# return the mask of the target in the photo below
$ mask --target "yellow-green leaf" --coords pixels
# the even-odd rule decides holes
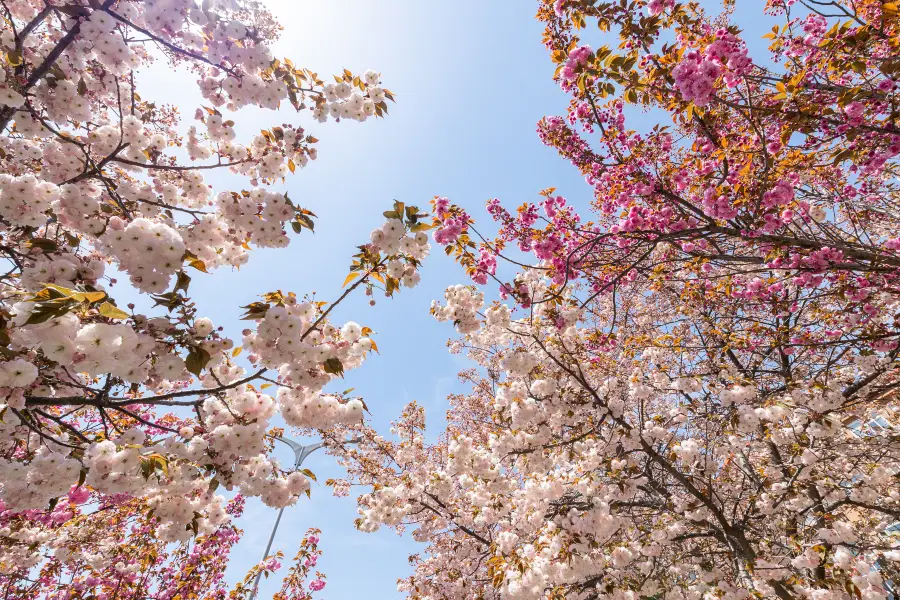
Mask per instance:
[[[105,302],[98,307],[99,314],[105,317],[113,319],[126,319],[129,315],[111,303],[109,302]]]
[[[70,297],[75,300],[79,302],[83,302],[94,303],[102,300],[107,297],[106,293],[97,291],[98,292],[76,292],[72,293]]]
[[[324,363],[324,372],[337,375],[343,377],[344,369],[342,362],[337,358],[328,358]]]
[[[188,261],[188,265],[204,273],[209,273],[204,262],[198,258],[190,258]]]
[[[203,348],[196,347],[191,349],[185,361],[186,367],[189,372],[197,376],[199,376],[211,358],[210,354]]]
[[[6,58],[7,63],[11,66],[15,67],[19,66],[23,64],[23,56],[21,52],[16,50],[14,50],[7,53]]]

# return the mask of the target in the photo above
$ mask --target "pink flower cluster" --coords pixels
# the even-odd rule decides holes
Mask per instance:
[[[560,72],[560,76],[564,82],[570,83],[577,79],[579,69],[585,65],[593,54],[591,47],[586,45],[575,48],[569,54],[565,64]]]
[[[435,200],[435,215],[441,221],[441,225],[435,232],[433,236],[436,243],[446,245],[454,243],[460,235],[467,232],[469,217],[464,211],[452,216],[449,211],[449,200],[446,198],[439,198]]]
[[[816,14],[811,14],[807,16],[803,26],[803,32],[806,34],[803,40],[806,45],[812,46],[817,45],[825,34],[828,28],[828,21],[822,15]]]
[[[738,212],[734,207],[727,196],[718,194],[715,188],[706,188],[701,204],[705,214],[711,217],[721,219],[731,219],[737,216]]]
[[[852,102],[844,107],[844,112],[849,122],[853,125],[857,125],[862,123],[865,107],[861,102]]]
[[[674,5],[674,0],[651,0],[648,5],[649,14],[653,16],[660,14],[666,10]]]
[[[542,143],[557,150],[560,154],[583,172],[591,172],[588,176],[588,183],[594,185],[594,174],[599,173],[600,165],[595,162],[595,156],[587,141],[571,128],[567,124],[564,118],[557,116],[550,116],[543,119],[538,123],[537,132]]]
[[[827,247],[825,247],[810,254],[810,255],[801,259],[801,265],[806,268],[820,272],[824,272],[833,264],[840,263],[844,257],[843,251]]]
[[[519,214],[519,222],[525,227],[531,227],[538,219],[537,207],[532,204],[525,207]]]
[[[763,195],[762,203],[764,207],[769,208],[784,206],[790,203],[794,198],[794,188],[789,182],[782,180],[776,183],[774,187]]]
[[[496,257],[492,253],[486,250],[482,250],[480,254],[479,260],[476,266],[476,270],[472,277],[473,281],[481,285],[486,284],[489,275],[495,275],[497,266]]]
[[[764,280],[760,278],[754,278],[746,284],[745,290],[736,290],[732,292],[732,296],[736,298],[751,299],[758,299],[763,300],[779,294],[784,290],[784,286],[780,281],[773,284],[769,284]]]
[[[721,74],[721,68],[716,62],[703,58],[700,52],[693,50],[684,54],[681,62],[677,65],[673,71],[676,86],[685,100],[692,101],[698,106],[707,106],[715,90],[715,82]]]
[[[742,77],[752,66],[752,62],[748,55],[746,46],[742,40],[724,30],[720,30],[717,34],[717,39],[702,52],[693,49],[685,53],[681,62],[672,70],[676,86],[685,100],[692,101],[698,106],[706,106],[713,96],[717,79],[722,75],[727,87],[735,87]]]
[[[706,52],[707,59],[716,61],[725,69],[724,78],[726,85],[731,88],[738,84],[741,76],[749,71],[752,66],[752,61],[748,54],[747,48],[743,40],[724,30],[719,30],[715,41],[707,47]]]

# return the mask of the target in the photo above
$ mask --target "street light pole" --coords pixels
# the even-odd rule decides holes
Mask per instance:
[[[293,451],[295,456],[294,471],[298,470],[307,457],[315,451],[324,446],[321,442],[305,445],[300,444],[292,440],[281,437],[276,437],[275,439],[289,446]],[[262,558],[263,561],[268,557],[285,508],[283,506],[279,510]],[[258,586],[264,571],[260,570],[255,579],[250,600],[255,600],[258,592]],[[346,440],[346,443],[357,443],[357,439]]]

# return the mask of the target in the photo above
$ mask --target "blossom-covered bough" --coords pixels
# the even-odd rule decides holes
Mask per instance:
[[[200,552],[220,570],[237,531],[230,523],[244,497],[253,496],[274,507],[289,505],[309,489],[308,474],[289,472],[270,456],[278,412],[289,426],[308,430],[361,421],[363,401],[321,391],[377,349],[367,327],[330,322],[331,311],[355,290],[393,292],[419,282],[418,267],[429,249],[419,209],[395,203],[384,224],[357,252],[343,293],[330,303],[277,290],[243,308],[249,324],[237,346],[189,297],[191,278],[213,277],[215,269],[244,266],[253,247],[282,248],[291,240],[286,230],[314,229],[314,214],[274,186],[316,157],[316,138],[297,125],[277,124],[243,141],[236,134],[243,107],[308,111],[315,120],[364,120],[385,115],[391,95],[373,70],[359,76],[345,70],[326,83],[313,72],[271,55],[280,27],[263,5],[252,0],[2,0],[0,98],[0,322],[0,588],[5,598],[149,598],[172,599],[219,594],[199,577],[180,587],[155,570]],[[194,75],[203,104],[187,110],[149,101],[140,94],[144,67],[158,61]],[[206,180],[220,172],[245,179],[247,188],[215,187]],[[229,504],[215,490],[220,486],[240,495]],[[193,541],[176,551],[166,544]]]
[[[156,522],[141,499],[119,499],[100,508],[98,513],[74,516],[57,511],[49,515],[32,515],[31,527],[46,526],[45,537],[63,532],[67,544],[54,550],[53,558],[41,566],[39,578],[5,576],[1,581],[4,597],[20,599],[43,598],[97,598],[129,600],[192,598],[198,600],[248,600],[252,599],[253,581],[257,574],[273,575],[282,567],[283,553],[279,550],[259,564],[252,567],[244,579],[230,587],[226,577],[231,552],[244,533],[233,524],[244,511],[244,496],[237,495],[221,507],[221,524],[210,533],[196,537],[193,544],[171,544],[159,536]],[[320,531],[311,528],[300,541],[298,550],[283,580],[281,590],[272,596],[273,600],[308,600],[325,587],[325,575],[315,570],[322,551],[318,548]]]
[[[511,212],[494,199],[487,204],[500,232],[491,238],[460,207],[436,198],[434,239],[465,268],[473,284],[452,287],[431,312],[463,335],[451,348],[471,356],[470,393],[450,397],[447,429],[434,444],[426,441],[424,408],[410,404],[394,426],[394,440],[364,429],[362,446],[345,454],[352,478],[335,484],[343,492],[353,483],[373,487],[360,498],[360,529],[416,527],[412,535],[429,545],[401,586],[414,599],[509,598],[815,599],[887,599],[900,562],[900,451],[896,415],[900,385],[900,193],[897,182],[900,147],[900,17],[896,3],[868,0],[771,2],[758,6],[780,22],[771,32],[741,33],[728,12],[710,17],[695,2],[543,0],[538,11],[560,87],[572,97],[567,116],[542,119],[537,134],[579,169],[593,191],[593,216],[581,215],[551,188]],[[771,52],[750,52],[745,35]]]

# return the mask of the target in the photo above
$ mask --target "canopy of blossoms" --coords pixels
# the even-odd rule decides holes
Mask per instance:
[[[677,600],[770,598],[823,600],[886,599],[900,578],[900,439],[896,425],[900,379],[900,192],[897,179],[900,149],[900,16],[897,4],[868,0],[773,0],[755,7],[779,21],[752,53],[726,2],[724,14],[709,14],[696,4],[668,0],[634,1],[543,0],[538,12],[558,85],[572,98],[566,115],[541,119],[537,135],[581,171],[592,195],[592,212],[580,212],[551,188],[512,211],[495,199],[487,202],[497,235],[481,230],[463,208],[442,197],[434,200],[435,241],[464,268],[471,281],[451,288],[431,312],[460,334],[450,349],[469,356],[472,368],[461,375],[472,391],[450,398],[447,429],[431,444],[422,407],[410,404],[387,437],[358,425],[365,443],[342,454],[352,477],[335,485],[340,492],[361,484],[359,529],[413,527],[412,536],[428,545],[401,586],[414,599],[656,599]]]
[[[330,381],[359,366],[376,347],[369,329],[353,322],[332,324],[329,315],[351,292],[381,289],[387,294],[418,284],[420,262],[430,251],[422,212],[397,202],[352,259],[352,275],[331,302],[278,290],[243,308],[247,329],[228,334],[190,299],[190,281],[249,263],[253,248],[284,248],[295,234],[314,229],[314,213],[292,202],[276,185],[316,158],[316,138],[299,125],[275,124],[244,140],[235,134],[245,106],[272,109],[291,107],[315,120],[361,121],[385,115],[392,96],[374,70],[358,75],[346,70],[325,81],[314,72],[271,54],[281,27],[256,0],[3,0],[0,85],[0,318],[0,585],[6,598],[151,598],[217,597],[226,554],[238,534],[231,522],[246,497],[258,497],[269,507],[285,507],[310,490],[309,475],[280,465],[269,453],[280,431],[274,418],[306,431],[362,421],[363,401],[322,391]],[[203,105],[178,107],[151,102],[141,97],[141,72],[148,64],[160,61],[193,74]],[[206,180],[219,171],[243,178],[247,187],[217,189]],[[297,563],[285,586],[305,586]],[[230,502],[216,490],[231,490]]]

